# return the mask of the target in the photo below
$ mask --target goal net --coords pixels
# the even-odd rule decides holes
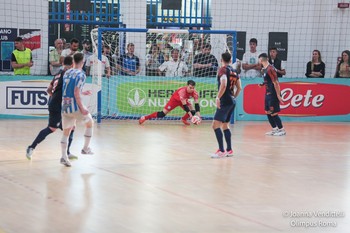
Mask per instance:
[[[95,59],[90,73],[97,95],[97,100],[90,103],[99,124],[102,119],[137,120],[142,116],[162,110],[174,92],[179,88],[187,85],[187,80],[194,80],[196,84],[196,89],[199,94],[199,99],[201,110],[201,114],[204,120],[212,118],[216,108],[215,101],[217,90],[216,72],[220,66],[221,54],[228,51],[232,54],[232,60],[236,61],[236,46],[237,40],[235,31],[195,30],[145,29],[115,28],[96,28],[91,31],[91,36]],[[176,108],[160,121],[156,120],[152,122],[166,122],[162,120],[178,120],[185,114],[181,108]]]

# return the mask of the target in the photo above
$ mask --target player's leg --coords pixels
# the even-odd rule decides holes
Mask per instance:
[[[271,95],[266,95],[265,98],[265,112],[267,116],[269,122],[272,128],[272,130],[268,132],[264,133],[267,135],[272,135],[278,131],[278,129],[276,123],[271,115],[272,112],[273,114],[274,109],[272,103]]]
[[[93,122],[94,124],[92,117],[90,113],[84,116],[83,115],[83,120],[85,123],[84,141],[84,145],[82,150],[81,153],[84,154],[93,154],[90,147],[89,147],[93,132]]]
[[[229,111],[226,118],[224,123],[222,124],[222,128],[224,135],[227,147],[226,148],[226,157],[230,157],[233,156],[232,144],[231,137],[231,131],[229,125],[231,118],[232,115],[234,111],[236,103],[234,99],[233,102],[234,100],[232,107]]]
[[[170,99],[168,103],[166,105],[163,110],[158,112],[154,112],[151,114],[144,116],[142,116],[139,120],[139,124],[142,124],[147,120],[154,118],[162,118],[164,117],[177,106],[176,102],[172,99]]]
[[[56,112],[50,111],[49,114],[49,123],[47,127],[41,130],[30,146],[27,147],[26,151],[26,155],[27,159],[31,160],[32,156],[32,154],[37,145],[43,141],[44,141],[47,136],[52,133],[56,131],[56,130],[59,126],[61,119],[61,112]]]
[[[189,101],[188,100],[186,104],[190,110],[190,112],[186,112],[181,119],[184,124],[186,125],[190,125],[190,122],[189,124],[188,119],[194,115],[195,113],[195,111],[193,107]],[[181,102],[176,104],[181,107],[184,111],[184,108]]]
[[[286,135],[286,132],[283,126],[281,119],[278,114],[280,112],[280,108],[279,101],[277,97],[278,96],[276,96],[271,99],[271,103],[270,107],[271,117],[278,129],[271,135],[276,136],[281,136]]]
[[[72,114],[64,114],[66,113],[62,114],[62,124],[63,132],[61,140],[61,153],[62,155],[60,160],[61,164],[66,165],[64,166],[70,167],[71,165],[70,161],[67,154],[68,140],[68,138],[72,128],[74,127],[76,121]]]
[[[70,148],[73,140],[75,130],[75,126],[74,126],[71,131],[69,135],[68,141],[67,152],[68,158],[71,160],[78,159],[78,156],[75,155],[70,152]]]
[[[223,133],[221,128],[223,121],[224,123],[227,117],[227,108],[224,107],[226,106],[222,106],[221,108],[216,110],[216,112],[214,116],[214,121],[213,119],[212,127],[214,131],[218,145],[219,149],[213,154],[212,153],[211,158],[221,158],[226,156],[226,152],[224,148],[223,141]]]

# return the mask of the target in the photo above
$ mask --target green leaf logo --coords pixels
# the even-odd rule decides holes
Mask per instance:
[[[146,101],[146,96],[145,92],[141,89],[137,88],[130,90],[127,97],[128,102],[131,107],[140,107],[144,105]]]

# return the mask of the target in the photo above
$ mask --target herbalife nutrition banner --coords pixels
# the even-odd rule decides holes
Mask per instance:
[[[186,86],[188,78],[169,79],[162,77],[134,77],[127,76],[123,77],[113,77],[108,80],[103,78],[102,97],[102,116],[106,115],[123,117],[124,116],[139,116],[157,111],[161,111],[169,100],[172,94],[180,87]],[[215,100],[217,92],[217,85],[214,78],[192,78],[196,83],[196,89],[199,94],[199,97],[201,109],[201,115],[204,117],[213,117],[215,110]],[[169,116],[181,116],[185,113],[181,108],[177,108],[167,115]],[[109,86],[109,90],[107,93],[105,87]],[[106,105],[110,105],[107,107],[103,107]]]

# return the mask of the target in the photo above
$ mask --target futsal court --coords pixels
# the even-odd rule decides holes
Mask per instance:
[[[232,137],[234,156],[230,158],[211,159],[209,155],[217,150],[217,143],[210,122],[204,122],[198,126],[185,126],[180,122],[147,121],[144,125],[138,125],[137,121],[123,121],[111,120],[95,126],[91,146],[95,155],[79,155],[83,142],[83,126],[78,124],[71,150],[79,159],[72,162],[71,169],[60,164],[60,140],[62,132],[58,131],[48,136],[34,151],[32,161],[26,160],[25,149],[48,121],[41,120],[1,120],[0,188],[1,192],[0,205],[0,233],[36,233],[40,232],[109,233],[215,233],[330,232],[349,233],[350,197],[350,125],[346,123],[307,123],[285,122],[287,135],[282,137],[266,136],[265,132],[269,130],[269,122],[236,122],[232,127]]]

